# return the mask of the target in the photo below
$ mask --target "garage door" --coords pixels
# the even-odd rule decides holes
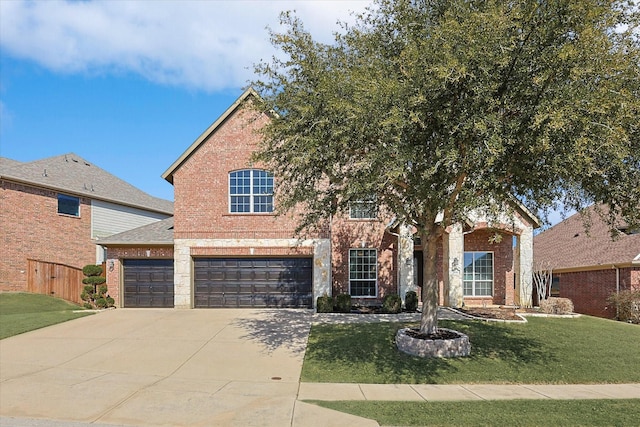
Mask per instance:
[[[130,308],[135,307],[174,307],[174,289],[173,266],[174,264],[172,259],[162,260],[152,260],[145,259],[141,260],[124,260],[124,307]]]
[[[195,308],[212,307],[303,307],[308,308],[312,307],[312,258],[209,258],[205,259],[195,258],[194,263]]]

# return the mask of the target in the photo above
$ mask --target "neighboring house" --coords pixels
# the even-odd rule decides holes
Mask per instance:
[[[244,106],[258,95],[249,89],[179,157],[162,176],[174,185],[175,213],[173,224],[165,222],[163,231],[147,227],[99,240],[108,250],[108,281],[111,295],[118,295],[117,303],[124,307],[143,306],[163,306],[185,308],[216,307],[259,307],[264,306],[313,307],[318,296],[350,293],[354,302],[378,305],[387,294],[399,294],[403,299],[408,290],[419,290],[422,277],[422,248],[409,228],[378,212],[374,202],[366,200],[352,205],[349,213],[335,218],[317,234],[295,235],[297,212],[276,216],[274,212],[273,187],[278,178],[249,160],[261,138],[256,131],[271,119]],[[511,304],[530,301],[533,229],[539,225],[537,219],[520,206],[515,206],[514,214],[497,224],[490,224],[480,216],[467,224],[453,226],[443,240],[439,260],[440,304],[458,306],[465,304]],[[173,287],[167,285],[173,276]]]
[[[536,269],[552,269],[551,295],[572,299],[575,312],[613,319],[616,315],[615,309],[609,307],[607,300],[611,295],[619,291],[633,289],[640,290],[640,230],[630,228],[622,220],[617,224],[618,236],[613,240],[608,226],[595,211],[595,207],[591,206],[584,212],[587,216],[577,213],[536,236],[534,240],[534,257]],[[589,218],[590,226],[585,230],[585,218]]]
[[[0,239],[2,250],[0,261],[0,291],[24,291],[27,287],[27,276],[26,271],[28,259],[58,263],[81,268],[86,264],[101,263],[105,260],[105,249],[95,244],[98,239],[170,217],[174,211],[172,202],[151,196],[90,163],[73,153],[24,163],[0,157]]]

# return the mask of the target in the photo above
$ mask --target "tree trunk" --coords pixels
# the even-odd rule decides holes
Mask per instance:
[[[423,264],[422,311],[420,332],[427,334],[431,334],[437,332],[438,326],[437,309],[438,311],[438,288],[437,265],[437,259],[438,235],[433,232],[425,232],[420,235],[423,245]]]

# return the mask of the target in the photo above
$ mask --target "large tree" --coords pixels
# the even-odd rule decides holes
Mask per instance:
[[[274,112],[272,121],[263,129],[264,142],[255,158],[269,165],[277,177],[278,210],[283,211],[302,206],[301,229],[314,226],[345,208],[350,201],[372,197],[404,223],[415,227],[425,249],[424,267],[422,331],[429,334],[437,329],[437,287],[436,254],[438,240],[450,225],[463,219],[472,211],[492,206],[500,208],[513,197],[543,216],[559,203],[572,210],[597,202],[610,206],[610,220],[622,214],[631,224],[638,224],[640,192],[640,49],[637,8],[629,2],[617,0],[492,1],[488,0],[378,0],[351,25],[344,25],[332,44],[316,42],[294,13],[282,13],[283,33],[271,32],[271,41],[280,53],[256,66],[257,80],[252,83],[263,99],[262,108]]]

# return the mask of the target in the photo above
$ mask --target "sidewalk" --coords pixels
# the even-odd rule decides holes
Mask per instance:
[[[540,384],[522,385],[505,385],[483,384],[462,385],[398,384],[362,384],[306,383],[302,382],[299,387],[298,400],[323,400],[327,401],[352,400],[417,401],[458,401],[524,399],[550,399],[554,400],[577,399],[640,399],[640,384],[595,384],[585,385],[581,384],[559,385]]]

